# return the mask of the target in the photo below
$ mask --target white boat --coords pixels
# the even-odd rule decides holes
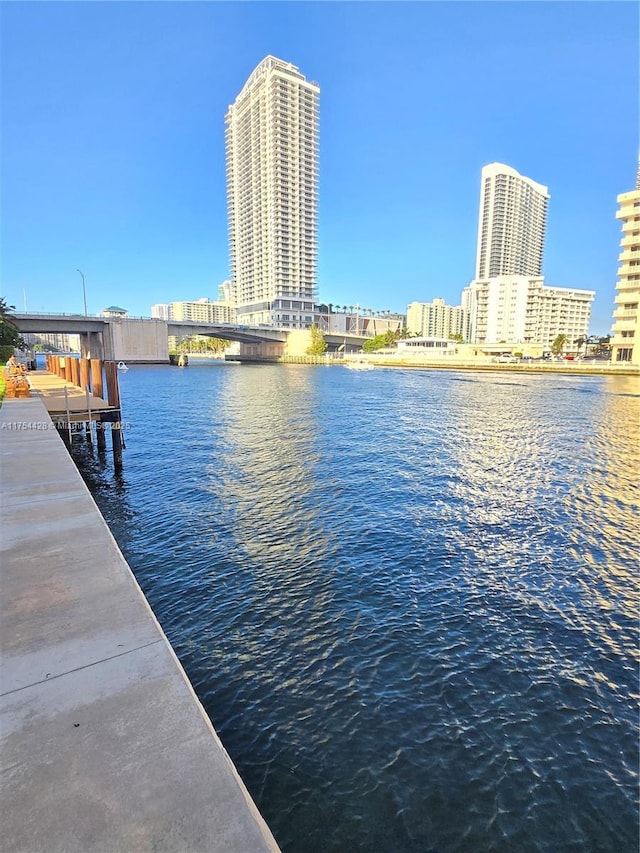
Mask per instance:
[[[120,361],[117,366],[118,370],[123,371],[128,371],[128,367],[124,361]]]
[[[355,360],[346,362],[345,366],[351,370],[366,371],[374,369],[374,365],[370,362],[363,360]]]

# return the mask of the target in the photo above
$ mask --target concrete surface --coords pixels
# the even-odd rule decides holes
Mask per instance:
[[[129,853],[135,851],[171,851],[175,853],[247,853],[278,849],[197,699],[181,667],[55,429],[29,429],[26,424],[43,424],[50,420],[40,399],[5,400],[0,410],[1,556],[0,634],[3,653],[0,672],[2,789],[0,848],[4,853]]]

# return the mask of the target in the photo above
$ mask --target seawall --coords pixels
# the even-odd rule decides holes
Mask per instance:
[[[2,723],[2,853],[71,853],[157,851],[188,853],[247,853],[279,849],[246,790],[144,596],[39,398],[5,400],[0,411],[0,475],[2,484],[0,632],[3,658],[0,680]]]

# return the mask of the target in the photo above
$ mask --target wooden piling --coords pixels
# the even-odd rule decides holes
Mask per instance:
[[[79,387],[80,385],[80,379],[79,360],[75,358],[71,358],[71,380],[72,384]]]
[[[80,387],[84,390],[91,391],[90,374],[90,360],[87,358],[80,358]]]
[[[104,364],[106,384],[107,386],[107,400],[110,406],[116,408],[120,408],[120,399],[118,382],[117,365],[115,361],[105,361]]]
[[[95,358],[90,358],[90,364],[91,384],[93,391],[93,395],[100,398],[104,399],[103,392],[103,363],[101,359]]]
[[[104,364],[107,389],[107,400],[109,405],[119,410],[120,408],[120,400],[117,369],[117,364],[113,361],[105,361]],[[122,470],[122,438],[121,433],[120,412],[118,412],[118,421],[111,424],[111,431],[114,462],[114,469],[117,473]]]
[[[101,359],[95,358],[89,359],[90,367],[90,378],[94,396],[103,398],[103,363]],[[105,423],[100,420],[96,421],[96,436],[98,451],[103,452],[106,450]]]

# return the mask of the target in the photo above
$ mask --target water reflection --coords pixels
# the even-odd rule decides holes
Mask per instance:
[[[266,373],[259,368],[238,370],[214,404],[221,410],[220,434],[225,447],[225,455],[207,466],[208,487],[228,518],[238,544],[251,559],[264,557],[263,547],[268,547],[270,559],[299,562],[311,557],[314,540],[323,533],[319,527],[319,508],[308,499],[314,487],[313,442],[316,430],[317,402],[312,372],[292,366],[279,371]]]

